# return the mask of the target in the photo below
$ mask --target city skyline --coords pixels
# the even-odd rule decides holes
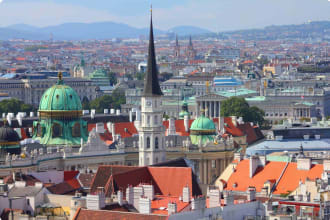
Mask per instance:
[[[260,28],[271,25],[294,24],[300,24],[311,20],[313,21],[330,20],[330,16],[328,12],[330,9],[330,2],[326,0],[317,0],[313,1],[307,0],[290,0],[289,2],[282,0],[271,0],[267,1],[261,0],[245,1],[241,0],[229,1],[225,0],[221,1],[211,0],[204,1],[190,0],[184,0],[179,2],[169,1],[163,2],[159,0],[149,1],[140,1],[126,0],[121,2],[100,0],[95,1],[81,0],[82,1],[72,0],[68,1],[60,0],[53,1],[49,0],[35,0],[31,1],[23,0],[2,0],[0,3],[0,13],[4,16],[1,20],[0,26],[3,27],[10,25],[22,23],[35,26],[43,26],[56,25],[71,22],[81,22],[86,23],[110,21],[127,24],[131,26],[140,28],[145,27],[148,22],[150,2],[153,4],[153,8],[156,28],[164,30],[177,26],[184,25],[191,25],[208,29],[215,32],[241,29]]]

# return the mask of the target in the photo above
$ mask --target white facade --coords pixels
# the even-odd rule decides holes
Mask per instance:
[[[162,96],[149,96],[147,97],[141,97],[141,120],[140,125],[138,129],[139,135],[139,166],[145,166],[152,165],[157,163],[166,161],[165,140],[165,129],[162,122],[163,111],[162,110]]]

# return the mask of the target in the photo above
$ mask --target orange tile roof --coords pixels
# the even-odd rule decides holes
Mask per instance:
[[[286,164],[285,162],[278,162],[272,161],[268,162],[264,168],[262,169],[258,168],[255,174],[251,179],[249,176],[249,159],[245,159],[245,160],[240,161],[236,167],[235,171],[230,177],[227,182],[226,190],[239,191],[246,191],[250,185],[255,187],[257,192],[260,192],[265,182],[271,180],[276,180],[280,177],[281,173],[284,168]],[[236,184],[236,187],[234,187],[234,184]]]
[[[299,183],[300,179],[303,183],[305,182],[307,178],[311,180],[316,180],[316,178],[320,178],[322,174],[323,170],[323,165],[321,164],[316,164],[311,166],[313,167],[309,170],[298,170],[297,167],[297,163],[289,163],[289,164],[285,172],[277,186],[274,192],[274,194],[279,194],[291,192],[295,190],[299,185]]]
[[[236,167],[235,171],[230,177],[227,183],[226,190],[239,191],[246,191],[249,186],[254,186],[257,192],[260,192],[265,182],[269,181],[275,183],[279,178],[282,172],[286,165],[286,162],[269,161],[264,168],[260,167],[256,170],[255,174],[251,179],[249,176],[249,158],[244,160],[240,161]],[[297,170],[297,163],[290,162],[282,177],[278,183],[273,193],[276,194],[282,194],[294,191],[299,185],[299,181],[305,182],[307,178],[311,180],[314,180],[321,177],[323,170],[323,165],[321,164],[312,165],[312,168],[309,170]],[[236,184],[236,187],[233,185]]]
[[[179,197],[167,196],[156,196],[154,200],[151,201],[151,205],[152,213],[155,214],[159,214],[168,215],[168,210],[166,209],[161,210],[160,207],[168,208],[168,204],[169,202],[173,202],[177,204],[177,212],[181,212],[182,211],[187,207],[189,206],[189,203],[184,202],[179,200]]]

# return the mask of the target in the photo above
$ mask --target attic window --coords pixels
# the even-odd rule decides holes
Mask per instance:
[[[71,93],[69,97],[72,99],[72,95]]]
[[[237,183],[234,183],[233,186],[233,188],[236,188],[237,187]]]
[[[59,97],[58,93],[56,96],[57,100]]]

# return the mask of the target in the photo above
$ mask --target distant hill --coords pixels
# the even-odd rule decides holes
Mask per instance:
[[[177,26],[170,29],[168,30],[171,32],[173,32],[179,35],[197,35],[209,33],[213,33],[212,32],[206,29],[201,28],[193,26]]]
[[[18,24],[12,25],[2,29],[0,39],[4,40],[12,38],[38,39],[49,39],[50,33],[54,34],[53,35],[54,39],[59,40],[76,40],[99,39],[124,38],[129,38],[138,37],[142,35],[147,35],[149,31],[149,28],[137,28],[130,26],[126,24],[111,22],[97,22],[93,23],[65,23],[60,25],[50,26],[40,28],[29,25],[23,24]],[[169,33],[170,32],[174,32],[180,35],[194,35],[204,33],[210,33],[210,31],[198,27],[190,26],[178,26],[166,31],[154,29],[156,35]]]

